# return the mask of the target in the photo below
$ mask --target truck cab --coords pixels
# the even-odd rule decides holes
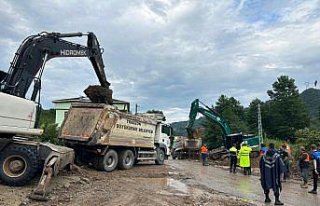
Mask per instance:
[[[161,123],[160,122],[157,126],[156,130],[155,141],[155,146],[160,148],[164,150],[165,152],[166,157],[170,156],[170,141],[172,134],[173,130],[171,126],[167,124]]]

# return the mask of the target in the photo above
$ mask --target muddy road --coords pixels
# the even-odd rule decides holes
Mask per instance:
[[[0,205],[23,205],[27,206],[50,205],[91,205],[100,205],[104,204],[113,205],[230,205],[234,206],[241,205],[263,205],[263,197],[257,176],[245,177],[240,174],[233,175],[229,174],[226,170],[212,166],[204,167],[198,162],[185,160],[168,160],[165,165],[159,166],[150,163],[140,164],[130,170],[124,171],[117,170],[111,173],[99,172],[87,167],[82,168],[82,173],[72,174],[65,172],[53,179],[51,187],[50,200],[47,202],[38,202],[29,200],[26,196],[30,193],[36,184],[36,180],[28,186],[16,188],[0,185]],[[320,201],[320,195],[314,196],[307,194],[306,190],[300,189],[298,184],[285,184],[282,198],[286,205],[319,205]]]
[[[218,168],[213,166],[202,166],[199,162],[184,160],[186,161],[171,161],[170,164],[173,169],[179,171],[183,171],[186,176],[193,177],[186,181],[186,184],[193,185],[200,184],[207,188],[227,194],[233,196],[238,197],[244,200],[250,200],[254,202],[259,205],[264,205],[264,197],[260,182],[258,175],[245,176],[239,172],[235,174],[230,174],[227,169]],[[312,186],[310,184],[308,189],[304,189],[300,188],[299,182],[295,181],[289,181],[283,183],[283,190],[281,194],[281,201],[285,203],[285,205],[310,206],[320,206],[320,194],[316,195],[308,194],[307,191],[312,189]],[[272,191],[270,196],[273,201],[274,199]]]

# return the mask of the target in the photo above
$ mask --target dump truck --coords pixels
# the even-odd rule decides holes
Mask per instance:
[[[41,143],[37,137],[41,135],[43,131],[39,126],[39,119],[41,110],[40,97],[42,75],[44,71],[46,62],[54,58],[86,57],[90,60],[94,70],[100,82],[101,86],[96,86],[88,87],[85,92],[92,101],[101,102],[112,104],[112,90],[108,88],[110,84],[106,79],[102,57],[103,50],[100,46],[95,34],[91,32],[87,33],[75,33],[41,32],[41,33],[29,36],[22,43],[15,54],[8,72],[0,71],[0,100],[1,104],[0,111],[0,175],[1,183],[13,186],[21,186],[26,184],[38,174],[42,174],[38,186],[30,197],[34,199],[45,199],[47,190],[51,177],[57,175],[59,170],[72,165],[74,161],[74,153],[73,149],[48,143]],[[76,37],[81,37],[87,35],[87,44],[86,46],[65,40],[65,38]]]
[[[202,128],[196,128],[198,129],[193,129],[193,133],[192,138],[184,136],[176,136],[173,138],[173,142],[171,151],[171,155],[173,159],[177,159],[175,158],[182,159],[197,159],[199,156],[200,149],[202,145],[202,141],[203,137],[202,132],[206,129]]]
[[[163,118],[152,114],[133,114],[120,112],[110,105],[93,103],[74,103],[71,107],[60,129],[58,138],[68,147],[73,148],[75,152],[77,162],[87,164],[92,164],[94,168],[98,170],[110,172],[117,168],[125,170],[130,168],[136,163],[140,161],[153,161],[159,165],[164,164],[164,160],[170,155],[170,137],[172,133],[171,127],[163,123]]]
[[[174,159],[178,158],[179,159],[187,159],[187,158],[191,159],[195,159],[199,157],[199,155],[200,149],[202,145],[202,139],[200,138],[195,138],[191,139],[187,137],[183,136],[175,136],[174,139],[173,145],[171,153],[172,158]]]

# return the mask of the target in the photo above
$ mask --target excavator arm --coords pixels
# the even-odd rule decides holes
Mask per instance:
[[[7,74],[5,76],[2,72],[1,85],[1,91],[19,97],[25,98],[32,82],[35,81],[35,87],[32,95],[31,100],[35,101],[37,95],[41,87],[41,78],[46,62],[52,58],[61,57],[88,57],[93,67],[101,85],[108,94],[106,98],[106,103],[112,104],[112,92],[109,88],[110,84],[107,80],[104,70],[104,65],[102,57],[102,50],[94,33],[90,32],[86,34],[80,33],[51,33],[43,32],[39,34],[27,37],[23,42],[15,54],[14,58]],[[62,38],[81,37],[86,35],[88,37],[87,42],[87,46],[85,46],[67,41]]]
[[[192,137],[193,133],[193,128],[196,117],[198,113],[202,114],[203,115],[219,125],[222,129],[224,133],[225,136],[231,134],[231,130],[229,125],[227,121],[220,115],[215,111],[197,99],[191,103],[191,106],[189,114],[189,119],[186,129],[188,133],[189,138]],[[203,106],[199,105],[202,104]]]

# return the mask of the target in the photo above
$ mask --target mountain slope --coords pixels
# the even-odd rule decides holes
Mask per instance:
[[[320,98],[320,90],[318,89],[310,88],[308,89],[303,91],[300,95],[301,98],[304,102],[306,106],[307,112],[308,110],[309,116],[313,119],[315,119],[319,117]]]
[[[186,126],[188,122],[189,121],[179,121],[181,122],[177,122],[171,123],[172,129],[173,127],[173,132],[175,136],[187,136]],[[195,120],[194,127],[194,128],[198,128],[202,126],[201,125],[205,118],[204,117],[200,117],[200,118]]]

